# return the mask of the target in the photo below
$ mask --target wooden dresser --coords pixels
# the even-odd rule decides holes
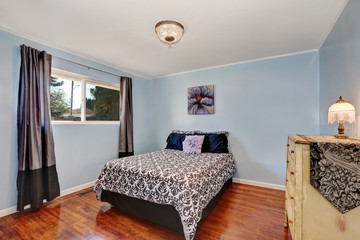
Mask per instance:
[[[310,142],[307,140],[297,135],[289,135],[287,147],[287,164],[286,183],[285,206],[285,227],[289,227],[291,234],[293,240],[347,240],[351,240],[360,239],[360,206],[344,214],[346,225],[346,231],[340,231],[339,222],[342,214],[330,203],[314,188],[310,184]]]

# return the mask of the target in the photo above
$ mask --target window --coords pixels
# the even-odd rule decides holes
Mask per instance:
[[[115,121],[119,121],[119,84],[113,83],[106,83],[102,81],[96,80],[83,76],[67,72],[61,70],[53,69],[51,78],[50,101],[51,116],[52,121],[71,122],[78,122]]]
[[[56,77],[52,76],[51,79],[50,98],[50,102],[51,116],[52,120],[71,121],[81,121],[81,105],[82,101],[81,94],[81,87],[82,83],[73,79],[68,79],[61,77]]]
[[[119,121],[119,101],[120,97],[119,94],[119,90],[111,89],[107,87],[96,85],[96,83],[86,83],[86,120],[89,121],[99,120],[102,121]]]

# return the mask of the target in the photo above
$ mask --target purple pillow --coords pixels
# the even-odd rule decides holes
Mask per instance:
[[[183,144],[183,151],[187,153],[198,154],[200,154],[205,136],[203,135],[187,135],[184,140],[182,146]]]

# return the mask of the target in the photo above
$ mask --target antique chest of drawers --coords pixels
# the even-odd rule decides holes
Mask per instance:
[[[325,198],[314,188],[310,184],[310,142],[306,139],[298,135],[288,135],[287,154],[286,188],[285,197],[285,221],[284,225],[289,228],[293,240],[351,240],[360,239],[360,206],[344,214],[346,225],[345,231],[340,230],[339,224],[342,214]]]

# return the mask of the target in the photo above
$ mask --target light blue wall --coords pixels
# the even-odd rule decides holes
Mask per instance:
[[[320,133],[333,135],[337,133],[337,124],[331,125],[327,125],[327,113],[329,106],[337,100],[340,95],[346,100],[353,104],[357,111],[357,116],[360,117],[360,23],[360,1],[356,0],[350,0],[320,50],[319,58],[320,60]],[[346,135],[359,137],[358,131],[359,119],[357,119],[357,123],[350,125],[345,123]]]
[[[133,77],[135,153],[142,153],[164,148],[167,135],[174,129],[226,130],[230,132],[230,150],[234,153],[238,170],[235,177],[284,185],[286,161],[286,142],[288,134],[319,134],[319,79],[318,52],[313,52],[283,57],[188,73],[149,81],[73,55],[5,32],[0,31],[0,109],[1,113],[0,118],[0,150],[2,154],[0,161],[0,210],[16,205],[16,189],[15,185],[17,168],[16,117],[17,94],[20,61],[19,44],[26,44],[38,49],[45,50],[50,54],[115,73]],[[59,179],[62,191],[95,180],[104,162],[117,156],[118,125],[54,125],[54,131]],[[204,84],[215,84],[215,114],[206,116],[193,116],[187,115],[186,107],[187,87],[195,86]],[[61,69],[110,81],[119,82],[114,77],[54,59],[53,66]]]
[[[156,149],[165,148],[167,135],[174,129],[191,130],[197,129],[206,131],[225,130],[231,132],[229,137],[231,152],[235,155],[237,170],[235,177],[243,179],[252,180],[284,185],[286,169],[286,143],[288,134],[319,134],[319,89],[318,66],[318,51],[307,53],[253,62],[177,75],[154,80],[154,121],[156,132]],[[187,115],[187,88],[194,86],[215,84],[215,115]]]
[[[17,159],[17,135],[16,118],[17,98],[20,64],[20,54],[19,45],[24,44],[29,45],[40,50],[45,50],[50,54],[121,75],[133,77],[134,115],[134,137],[135,153],[150,152],[153,148],[149,139],[151,120],[151,107],[149,103],[152,85],[151,81],[81,58],[59,50],[1,31],[0,33],[0,137],[0,210],[15,206],[17,194],[16,189]],[[117,150],[119,129],[119,125],[53,125],[57,161],[57,166],[61,190],[68,189],[95,180],[105,162],[117,157]],[[78,73],[109,81],[119,82],[118,79],[109,75],[54,59],[53,67]]]

